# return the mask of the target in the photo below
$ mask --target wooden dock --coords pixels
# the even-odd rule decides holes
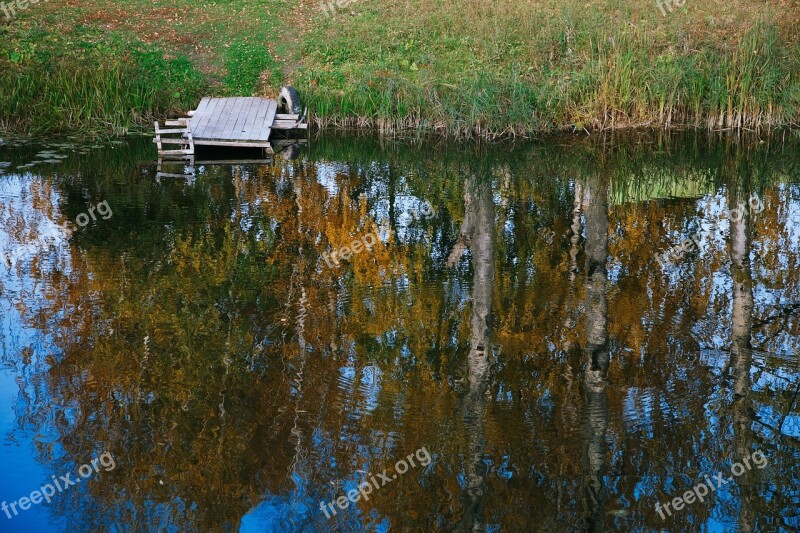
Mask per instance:
[[[270,138],[273,130],[295,130],[308,129],[304,114],[278,114],[278,102],[269,98],[252,97],[215,98],[204,97],[194,111],[190,111],[187,118],[165,121],[166,129],[155,123],[156,142],[159,156],[166,157],[188,157],[194,155],[195,146],[206,146],[262,148],[269,154],[273,153]],[[181,145],[177,150],[165,150],[163,144]]]

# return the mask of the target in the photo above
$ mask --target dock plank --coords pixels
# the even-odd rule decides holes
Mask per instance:
[[[198,107],[194,110],[194,114],[203,113],[209,104],[215,100],[217,100],[209,97],[203,97],[198,105]]]
[[[252,108],[246,124],[247,136],[250,138],[262,140],[260,133],[262,129],[262,124],[265,115],[264,112],[265,107],[268,107],[268,100],[259,99],[256,106]]]
[[[232,140],[244,140],[250,138],[247,134],[247,124],[249,120],[251,120],[250,114],[256,110],[259,104],[259,100],[252,98],[246,99],[243,104],[242,109],[237,119],[232,136]]]
[[[256,134],[259,139],[268,139],[271,131],[272,121],[268,121],[268,117],[273,101],[269,101],[264,105],[262,106],[257,117],[257,130]]]
[[[213,146],[244,147],[260,147],[269,148],[272,144],[268,141],[235,141],[213,140],[203,140],[195,143],[195,145]]]
[[[232,119],[226,124],[226,128],[222,135],[223,139],[232,141],[239,140],[239,136],[241,132],[241,128],[246,117],[246,114],[252,102],[244,98],[238,98],[234,108]]]
[[[214,138],[225,140],[230,140],[234,130],[236,122],[239,117],[243,103],[243,99],[238,97],[232,99],[230,109],[226,111],[227,115],[223,124],[222,121],[214,133]]]
[[[193,132],[193,135],[202,135],[215,115],[214,114],[218,105],[223,102],[219,99],[214,99],[204,98],[201,102],[189,123],[189,125]]]
[[[271,133],[272,125],[276,116],[278,107],[277,102],[271,99],[267,116],[264,123],[266,127],[264,139],[268,139]]]
[[[215,138],[217,130],[225,126],[224,124],[233,105],[233,99],[226,99],[222,99],[218,102],[214,112],[207,125],[204,131],[203,138]]]
[[[254,146],[269,146],[269,138],[274,125],[280,124],[282,126],[288,123],[294,116],[280,115],[281,120],[276,123],[278,103],[273,99],[257,97],[213,98],[205,97],[200,102],[188,123],[196,144],[208,144],[222,146]]]
[[[231,98],[229,99],[225,99],[218,103],[212,116],[204,131],[203,136],[213,138],[217,136],[217,132],[223,129],[234,107],[235,99]]]

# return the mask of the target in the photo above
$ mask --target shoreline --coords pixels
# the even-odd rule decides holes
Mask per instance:
[[[579,129],[572,125],[566,125],[551,129],[522,131],[509,128],[505,131],[450,130],[442,127],[418,126],[404,126],[409,122],[399,119],[374,119],[358,117],[335,118],[331,119],[316,117],[312,112],[309,121],[309,134],[317,138],[328,134],[333,136],[342,135],[372,136],[379,138],[394,139],[482,143],[524,141],[538,141],[553,138],[561,139],[574,137],[581,138],[620,134],[642,134],[648,136],[687,134],[711,136],[755,136],[773,139],[800,131],[800,123],[756,125],[752,127],[705,127],[688,124],[653,125],[653,121],[637,124],[617,124],[600,128],[585,126]],[[104,128],[97,129],[87,128],[41,130],[34,132],[0,128],[0,142],[0,148],[9,141],[22,140],[33,142],[82,136],[92,139],[129,139],[139,137],[153,137],[149,119],[145,124],[127,126],[124,132],[116,133]],[[162,120],[171,117],[167,115],[154,116]]]
[[[579,130],[571,126],[521,133],[488,133],[480,136],[434,128],[399,128],[385,124],[377,125],[374,121],[353,117],[345,123],[330,124],[335,121],[324,120],[314,117],[309,129],[309,135],[316,140],[345,136],[366,137],[399,141],[439,143],[444,142],[482,145],[495,143],[538,142],[551,140],[566,141],[581,139],[602,139],[619,135],[623,136],[638,135],[647,138],[669,137],[675,135],[690,135],[710,138],[719,137],[779,140],[793,134],[800,134],[800,124],[749,128],[717,128],[713,129],[683,125],[671,125],[667,127],[653,126],[649,124],[631,125],[618,125],[601,129],[583,128]],[[145,125],[132,125],[123,133],[119,134],[103,129],[76,128],[78,129],[29,132],[0,129],[0,148],[11,146],[16,142],[33,143],[44,143],[54,140],[76,140],[80,137],[99,142],[123,139],[152,138],[155,133]]]

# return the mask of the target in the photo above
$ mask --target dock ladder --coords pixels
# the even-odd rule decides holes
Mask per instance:
[[[158,122],[154,122],[155,130],[155,137],[154,141],[157,145],[158,153],[159,157],[183,159],[193,157],[195,153],[194,142],[189,124],[189,117],[165,121],[165,128],[161,128]],[[180,145],[179,149],[164,149],[164,145]]]

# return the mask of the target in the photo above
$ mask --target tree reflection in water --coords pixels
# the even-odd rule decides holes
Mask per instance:
[[[607,473],[609,452],[606,435],[609,422],[609,412],[606,375],[609,367],[608,304],[606,295],[608,246],[608,187],[600,178],[594,178],[591,183],[585,184],[585,197],[582,203],[585,217],[585,277],[585,332],[586,338],[584,350],[585,355],[584,382],[586,399],[585,444],[584,462],[586,501],[587,507],[584,527],[591,531],[600,531],[604,529],[606,491],[603,479]]]
[[[107,199],[115,215],[67,237],[49,255],[1,271],[4,376],[14,444],[0,452],[6,465],[35,461],[51,473],[64,472],[102,448],[113,452],[118,467],[100,482],[88,484],[34,513],[64,518],[75,531],[118,529],[204,531],[411,529],[522,530],[691,528],[712,522],[732,529],[797,528],[796,462],[800,427],[795,396],[800,375],[796,358],[800,327],[791,303],[800,301],[797,235],[798,185],[791,180],[797,147],[673,141],[659,152],[644,144],[530,146],[479,154],[429,147],[385,150],[366,140],[320,141],[305,158],[263,166],[206,167],[192,184],[153,180],[152,171],[134,166],[153,147],[136,145],[96,157],[65,160],[58,174],[0,178],[0,203],[8,214],[1,230],[12,245],[36,239],[36,224],[72,220],[86,205]],[[665,522],[654,511],[655,502],[688,489],[701,474],[721,470],[726,460],[759,447],[769,457],[769,467],[741,477],[724,496],[688,507]],[[767,209],[756,217],[705,231],[706,248],[662,269],[654,257],[691,233],[741,183],[764,198]],[[408,473],[327,521],[318,505],[352,489],[366,472],[378,472],[423,446],[435,457],[431,465]],[[408,200],[431,202],[437,215],[415,220],[395,236],[382,232],[382,243],[331,270],[321,254],[349,243],[387,218],[396,226]],[[0,496],[14,500],[40,484],[14,482]],[[733,387],[730,407],[707,409],[709,396],[724,396]]]

